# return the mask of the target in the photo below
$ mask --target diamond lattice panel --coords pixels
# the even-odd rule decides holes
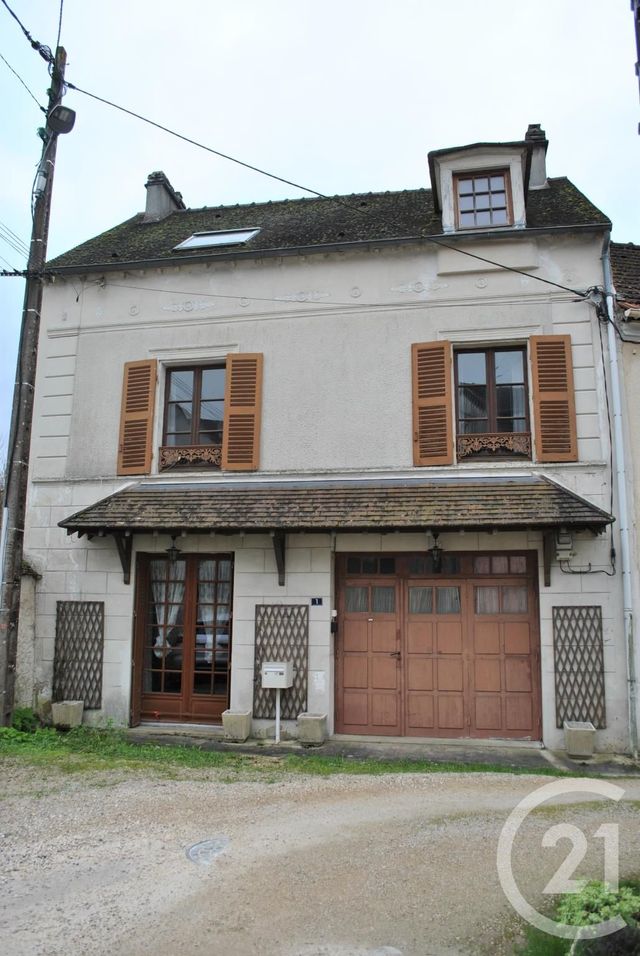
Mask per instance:
[[[104,602],[92,602],[58,601],[57,605],[54,661],[53,700],[84,700],[85,709],[100,709],[102,702],[102,678],[104,631]]]
[[[281,692],[281,715],[283,719],[296,719],[299,714],[307,710],[308,630],[308,605],[256,605],[255,645],[254,699],[253,714],[255,718],[275,719],[275,691],[261,688],[261,666],[264,661],[293,661],[293,687]]]
[[[602,611],[601,606],[568,606],[553,608],[553,620],[557,727],[562,728],[565,720],[591,721],[596,728],[601,729],[606,726],[603,648]]]

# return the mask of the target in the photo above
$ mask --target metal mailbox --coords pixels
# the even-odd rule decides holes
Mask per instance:
[[[268,689],[284,689],[293,686],[293,665],[291,661],[280,662],[270,661],[266,661],[262,663],[261,674],[262,687]]]

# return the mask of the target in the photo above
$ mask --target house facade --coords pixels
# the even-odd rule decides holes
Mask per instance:
[[[629,748],[628,651],[624,638],[621,584],[611,556],[617,540],[606,395],[608,354],[587,289],[602,285],[601,255],[611,224],[567,179],[546,177],[544,131],[531,126],[523,140],[434,151],[429,157],[430,189],[188,210],[163,173],[148,177],[146,211],[48,264],[36,389],[25,556],[41,578],[26,580],[18,650],[18,687],[23,703],[42,695],[83,698],[88,721],[219,723],[224,710],[251,711],[255,734],[272,734],[275,696],[260,687],[262,661],[293,661],[293,686],[282,694],[284,731],[295,735],[298,713],[324,713],[333,734],[526,739],[562,748],[564,720],[592,720],[601,751]]]

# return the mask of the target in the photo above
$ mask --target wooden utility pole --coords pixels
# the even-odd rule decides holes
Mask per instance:
[[[0,725],[10,724],[14,703],[15,675],[26,500],[40,319],[43,294],[42,270],[45,264],[58,133],[46,125],[44,144],[34,190],[33,223],[28,263],[8,450],[3,516],[6,522],[4,560],[1,570],[0,633]],[[58,46],[52,66],[47,115],[60,103],[63,95],[66,54],[64,48]]]

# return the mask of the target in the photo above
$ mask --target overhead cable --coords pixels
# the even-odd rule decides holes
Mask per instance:
[[[30,33],[22,23],[18,17],[5,0],[0,0],[9,13],[16,21],[25,36],[34,50],[38,52],[48,64],[54,64],[55,58],[50,48],[33,39]]]
[[[17,72],[9,63],[4,56],[0,52],[0,58],[23,86],[41,111],[46,114],[46,109],[42,107],[34,94],[22,78]]]

